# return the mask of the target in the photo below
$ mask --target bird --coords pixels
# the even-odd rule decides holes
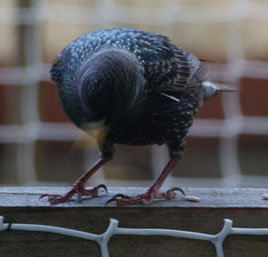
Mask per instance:
[[[106,203],[114,202],[118,205],[148,204],[157,199],[173,199],[178,191],[185,192],[179,187],[174,187],[165,192],[160,192],[160,188],[171,171],[181,158],[184,150],[185,140],[196,113],[202,106],[204,102],[222,91],[236,91],[229,86],[211,82],[208,78],[208,71],[205,64],[206,60],[202,60],[174,43],[166,36],[137,29],[129,28],[109,28],[90,32],[78,38],[72,42],[58,55],[50,70],[52,80],[56,83],[63,108],[73,123],[79,128],[89,133],[93,130],[97,132],[96,140],[100,151],[100,158],[91,168],[75,181],[70,190],[62,195],[45,194],[40,197],[47,197],[51,204],[64,203],[75,195],[82,201],[82,196],[98,196],[102,188],[107,192],[107,187],[103,184],[97,186],[92,189],[85,189],[85,182],[101,167],[113,158],[117,144],[123,144],[135,146],[150,145],[167,145],[170,159],[156,181],[145,193],[132,197],[118,193]]]

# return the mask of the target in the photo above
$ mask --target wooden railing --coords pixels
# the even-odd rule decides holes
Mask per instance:
[[[130,195],[136,195],[147,190],[143,188],[109,188],[109,194],[97,198],[85,199],[82,203],[78,203],[74,200],[67,203],[52,206],[45,200],[39,200],[39,196],[44,193],[61,193],[66,192],[67,188],[1,187],[0,192],[0,216],[4,216],[4,223],[9,224],[10,231],[0,231],[0,256],[7,257],[15,256],[24,257],[61,256],[65,257],[72,256],[101,256],[100,248],[95,241],[88,241],[83,239],[50,233],[18,231],[12,229],[12,224],[18,223],[47,225],[61,227],[98,234],[104,233],[109,226],[111,218],[119,221],[119,228],[139,228],[168,229],[195,232],[212,235],[218,234],[223,228],[225,219],[233,220],[233,228],[255,228],[244,235],[238,235],[232,232],[223,242],[223,248],[224,256],[263,257],[268,255],[268,202],[263,199],[262,195],[268,191],[264,189],[184,189],[187,194],[200,197],[200,202],[191,202],[183,200],[180,195],[171,201],[156,201],[147,206],[139,206],[117,207],[113,204],[105,206],[106,201],[119,192]],[[217,256],[214,246],[209,241],[197,240],[167,236],[150,236],[124,235],[114,235],[110,240],[108,245],[110,257],[121,257],[147,257],[200,256]],[[258,236],[252,235],[252,231],[257,231]]]

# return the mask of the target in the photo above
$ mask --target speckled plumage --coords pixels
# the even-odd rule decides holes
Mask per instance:
[[[74,123],[80,128],[90,130],[92,124],[98,124],[100,131],[105,132],[105,136],[98,140],[103,160],[108,160],[112,158],[115,144],[119,143],[133,145],[168,144],[171,160],[180,159],[184,146],[184,140],[189,128],[192,124],[195,113],[201,106],[203,101],[213,96],[220,90],[229,90],[229,88],[212,83],[207,78],[207,68],[198,58],[172,43],[167,37],[135,29],[121,28],[115,29],[107,29],[91,32],[75,40],[66,47],[54,62],[51,71],[52,78],[57,84],[64,109]],[[176,163],[171,161],[163,172],[167,174]]]
[[[202,83],[206,78],[207,71],[205,65],[194,56],[187,52],[183,49],[176,46],[165,36],[150,33],[139,30],[121,28],[119,29],[106,29],[89,33],[75,40],[64,49],[55,62],[51,70],[52,79],[57,82],[64,108],[73,121],[79,126],[83,126],[83,124],[93,122],[87,115],[77,97],[77,89],[74,82],[81,66],[96,53],[111,49],[119,49],[131,54],[139,66],[142,76],[144,76],[144,99],[140,104],[136,111],[109,125],[108,139],[116,143],[136,145],[159,144],[167,143],[171,145],[177,144],[179,147],[187,133],[189,127],[191,126],[194,115],[202,103]],[[173,100],[165,95],[175,96],[179,101]],[[102,88],[106,85],[98,85]],[[105,101],[101,104],[105,105]]]

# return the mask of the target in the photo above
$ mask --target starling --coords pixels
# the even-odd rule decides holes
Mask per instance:
[[[208,80],[206,67],[204,62],[182,48],[177,46],[165,36],[136,29],[122,28],[114,28],[94,31],[84,35],[73,41],[59,54],[50,71],[52,79],[57,85],[60,98],[65,111],[73,123],[80,128],[90,133],[90,129],[97,129],[100,135],[97,140],[101,154],[100,160],[74,183],[70,191],[63,195],[46,195],[52,204],[64,202],[71,198],[75,193],[80,201],[83,195],[97,196],[101,188],[107,190],[105,185],[99,185],[90,190],[84,187],[85,182],[103,165],[113,158],[116,144],[141,145],[166,144],[169,150],[170,160],[155,183],[143,194],[133,197],[119,194],[107,202],[115,201],[117,205],[148,204],[156,198],[170,199],[174,197],[177,190],[183,192],[182,188],[173,188],[165,192],[159,192],[161,186],[172,169],[181,158],[184,148],[184,140],[193,121],[195,115],[204,101],[212,97],[220,91],[234,91],[227,86],[216,84]]]

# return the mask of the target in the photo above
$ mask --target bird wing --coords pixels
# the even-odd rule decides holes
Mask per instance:
[[[203,81],[207,80],[207,72],[208,74],[207,68],[203,62],[193,55],[187,52],[186,54],[189,62],[190,67],[190,71],[189,78],[187,82],[187,87],[189,90],[193,90],[199,87],[200,88],[201,88]]]
[[[207,69],[205,65],[199,59],[182,48],[178,47],[170,41],[167,37],[160,35],[155,35],[154,43],[151,43],[150,53],[145,51],[144,58],[146,60],[144,65],[145,67],[145,74],[149,87],[158,88],[162,91],[182,91],[180,90],[192,91],[201,88],[203,81],[207,79]]]

